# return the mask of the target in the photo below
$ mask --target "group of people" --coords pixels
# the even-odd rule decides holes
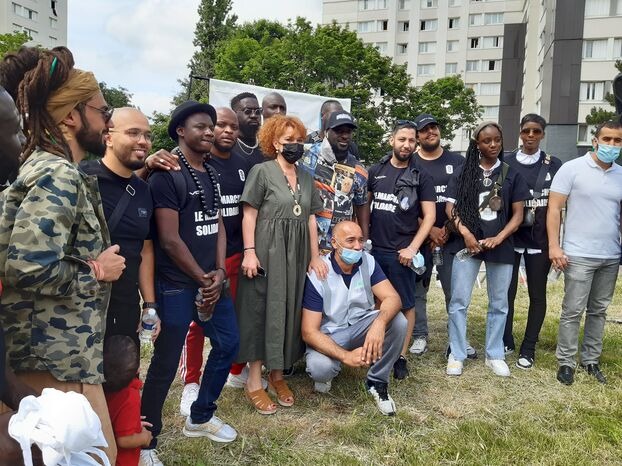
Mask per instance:
[[[25,47],[0,62],[0,132],[4,190],[0,198],[0,278],[2,285],[0,320],[6,336],[7,368],[2,377],[5,408],[15,410],[21,398],[47,387],[83,393],[100,419],[110,463],[162,465],[155,448],[162,429],[162,410],[178,368],[184,383],[179,412],[186,417],[183,434],[225,443],[236,440],[237,431],[214,414],[223,386],[242,388],[251,408],[266,416],[295,405],[297,397],[286,381],[303,360],[316,392],[327,393],[343,365],[368,368],[364,386],[382,414],[393,415],[397,408],[387,388],[392,374],[396,381],[408,377],[407,352],[422,356],[428,349],[426,301],[434,270],[442,286],[448,316],[447,375],[462,375],[466,359],[477,359],[477,352],[467,339],[467,314],[474,285],[484,261],[488,294],[484,364],[500,377],[511,375],[504,356],[516,350],[512,326],[519,271],[524,261],[529,295],[528,322],[515,366],[528,371],[535,364],[537,339],[545,318],[547,276],[551,267],[565,274],[565,290],[558,337],[559,382],[573,384],[582,313],[587,310],[580,365],[601,384],[607,381],[599,366],[606,310],[613,296],[620,259],[620,204],[622,200],[622,168],[615,163],[622,146],[622,124],[611,121],[597,127],[591,151],[567,164],[539,149],[547,124],[540,115],[526,114],[520,122],[521,149],[505,153],[502,128],[495,122],[483,122],[475,129],[465,157],[441,147],[441,128],[433,115],[420,114],[413,120],[398,120],[390,130],[390,152],[366,170],[352,136],[359,124],[335,99],[321,107],[321,130],[309,134],[299,118],[287,115],[287,104],[279,93],[268,94],[261,104],[253,93],[234,95],[228,108],[187,100],[172,111],[167,133],[178,147],[152,154],[152,135],[148,119],[136,108],[109,108],[92,73],[75,69],[71,52],[63,47],[47,50]],[[138,377],[140,320],[155,311],[160,318],[153,331],[153,354],[143,385]],[[212,349],[203,365],[203,342],[208,336]],[[7,454],[20,450],[8,441]],[[559,238],[565,206],[563,242]]]

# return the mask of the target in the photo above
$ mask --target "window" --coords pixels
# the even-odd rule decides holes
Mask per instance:
[[[480,86],[480,95],[485,96],[489,96],[500,95],[500,83],[481,83]]]
[[[374,44],[374,46],[378,51],[378,52],[382,54],[386,54],[388,49],[388,43],[386,42],[378,42]]]
[[[398,3],[398,9],[401,10],[406,10],[410,9],[410,0],[399,0]]]
[[[398,43],[397,46],[397,53],[400,54],[405,54],[407,53],[408,43]]]
[[[35,21],[37,21],[38,12],[23,6],[17,3],[13,2],[12,5],[14,14],[15,14],[21,17]]]
[[[377,31],[387,31],[388,29],[388,20],[379,20],[377,26]]]
[[[58,39],[56,37],[50,36],[49,35],[50,42],[55,43],[56,43]]]
[[[436,42],[419,42],[419,53],[425,54],[426,53],[435,53],[436,51]]]
[[[478,26],[483,24],[483,15],[481,14],[470,14],[469,17],[469,25],[472,26]]]
[[[54,29],[58,29],[58,20],[50,17],[49,20],[50,24],[50,28],[56,30]]]
[[[580,82],[580,101],[602,101],[604,96],[605,82]]]
[[[417,75],[420,76],[427,76],[434,75],[435,71],[435,65],[433,64],[421,64],[417,66]]]
[[[387,7],[387,0],[359,0],[359,11],[386,9]]]
[[[447,51],[449,52],[453,52],[458,50],[459,42],[458,40],[449,40],[451,41],[447,41]]]
[[[616,11],[616,15],[622,15],[622,1],[618,0]]]
[[[484,18],[484,24],[486,25],[499,24],[503,24],[503,13],[485,13]]]
[[[445,66],[445,75],[448,75],[457,74],[457,63],[446,63]]]
[[[438,5],[438,0],[421,0],[421,7],[422,9],[429,8],[436,8]]]
[[[614,41],[614,49],[613,58],[622,58],[622,38],[616,38]]]
[[[478,60],[467,60],[466,63],[466,71],[469,72],[469,71],[476,72],[480,70],[480,61]]]
[[[409,31],[409,21],[402,21],[398,22],[398,31],[407,32]]]
[[[583,58],[594,59],[602,59],[606,58],[607,50],[607,39],[598,39],[596,40],[585,40],[583,43]]]
[[[450,7],[452,7],[461,6],[462,2],[461,0],[449,0],[448,5]]]
[[[437,29],[437,21],[436,19],[432,19],[430,20],[422,20],[420,23],[420,30],[423,31],[433,31]]]
[[[487,60],[486,63],[487,67],[487,71],[500,71],[501,67],[501,60]]]
[[[494,36],[490,37],[484,37],[483,40],[483,48],[499,48],[503,46],[503,37],[501,36]]]
[[[458,17],[454,17],[456,18],[449,18],[448,21],[448,29],[458,29],[460,26],[460,18]]]
[[[357,32],[362,33],[376,32],[375,31],[375,22],[373,21],[366,21],[364,22],[358,22],[357,25]]]
[[[476,49],[480,47],[479,43],[480,39],[476,37],[477,38],[470,38],[469,41],[469,48],[472,49]]]
[[[610,0],[586,0],[585,5],[585,17],[594,16],[609,16],[610,10]]]
[[[13,23],[12,25],[14,29],[14,31],[18,32],[21,31],[26,33],[30,38],[31,39],[35,38],[37,35],[37,31],[23,26]]]
[[[483,106],[483,117],[486,119],[497,119],[499,114],[499,106]]]
[[[595,131],[596,127],[595,125],[579,124],[578,126],[577,143],[590,143],[593,135]]]

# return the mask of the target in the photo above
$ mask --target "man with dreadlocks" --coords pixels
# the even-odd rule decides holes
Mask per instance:
[[[117,280],[125,267],[117,245],[111,247],[96,180],[79,171],[76,165],[89,151],[102,155],[104,150],[103,135],[110,128],[110,112],[92,73],[75,69],[73,57],[68,49],[61,47],[51,50],[23,48],[16,54],[7,56],[0,65],[0,75],[7,89],[17,90],[18,104],[28,141],[22,155],[24,162],[15,181],[3,193],[0,224],[0,277],[5,287],[1,300],[4,311],[0,317],[6,336],[8,361],[21,379],[38,391],[47,387],[84,394],[99,417],[108,445],[106,453],[113,464],[116,457],[116,447],[103,392],[103,337],[111,282]]]
[[[510,376],[510,371],[504,360],[503,336],[508,308],[507,292],[512,274],[514,255],[512,233],[517,230],[523,219],[524,200],[530,199],[530,190],[521,175],[498,158],[503,152],[502,129],[495,122],[483,122],[474,131],[468,148],[464,165],[449,182],[446,209],[451,226],[458,235],[447,245],[449,252],[455,253],[466,247],[473,257],[458,257],[453,261],[451,287],[452,294],[448,309],[449,319],[449,337],[451,352],[448,358],[446,374],[456,376],[462,374],[463,362],[467,357],[466,316],[471,297],[472,290],[482,262],[486,263],[486,274],[489,303],[488,307],[485,350],[486,364],[497,376]]]

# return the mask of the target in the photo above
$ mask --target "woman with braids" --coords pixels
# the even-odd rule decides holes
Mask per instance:
[[[250,171],[241,199],[243,207],[243,220],[242,227],[244,252],[236,304],[240,329],[240,350],[237,362],[249,362],[249,374],[245,390],[247,398],[260,414],[274,414],[277,408],[262,387],[261,374],[262,363],[270,371],[268,381],[270,390],[276,393],[278,404],[287,407],[294,405],[294,396],[283,378],[283,369],[291,367],[304,353],[304,345],[301,338],[302,299],[307,269],[312,269],[324,279],[327,274],[327,267],[320,259],[315,214],[322,210],[322,203],[311,176],[303,170],[299,170],[294,163],[302,157],[306,131],[301,121],[295,117],[273,116],[263,125],[258,136],[262,152],[274,159],[254,166]]]
[[[109,128],[111,114],[92,73],[74,69],[73,56],[67,48],[60,47],[52,50],[24,48],[0,62],[0,76],[7,89],[17,93],[17,101],[27,139],[17,179],[4,191],[0,209],[0,278],[5,288],[1,298],[3,309],[0,320],[5,330],[8,361],[19,377],[37,391],[47,387],[84,394],[99,417],[109,446],[106,451],[111,463],[115,462],[116,448],[102,387],[103,377],[103,335],[111,282],[117,280],[124,268],[124,259],[118,255],[119,246],[111,246],[96,181],[80,171],[76,165],[89,151],[102,155],[104,150],[103,135]]]
[[[522,222],[524,201],[531,196],[523,178],[498,157],[504,152],[501,126],[493,122],[483,122],[475,129],[466,154],[466,160],[461,170],[450,180],[447,191],[447,211],[450,227],[457,233],[448,245],[448,250],[453,253],[467,248],[472,257],[456,257],[453,263],[451,286],[452,294],[448,309],[450,351],[447,366],[447,375],[461,375],[466,354],[466,316],[474,284],[483,261],[486,265],[486,276],[489,302],[487,318],[485,351],[486,365],[498,376],[510,376],[509,368],[504,360],[503,334],[508,310],[507,292],[511,279],[514,256],[512,234]]]

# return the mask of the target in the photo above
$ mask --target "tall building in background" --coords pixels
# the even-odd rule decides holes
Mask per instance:
[[[0,33],[12,33],[18,31],[25,31],[31,38],[27,45],[38,45],[48,48],[67,45],[67,0],[0,0]]]
[[[615,60],[622,57],[622,0],[334,0],[323,0],[323,23],[337,22],[357,32],[363,41],[374,45],[382,54],[391,57],[396,64],[406,64],[415,85],[419,86],[429,80],[460,73],[468,87],[472,88],[484,110],[483,118],[499,121],[503,125],[507,150],[518,145],[518,127],[521,114],[533,112],[543,115],[549,123],[543,148],[565,159],[584,153],[591,140],[591,130],[585,123],[585,117],[594,105],[613,110],[604,99],[617,72],[614,66]],[[454,149],[465,151],[468,144],[469,132],[464,130],[451,142]]]

